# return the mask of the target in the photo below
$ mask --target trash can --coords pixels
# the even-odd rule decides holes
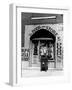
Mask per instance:
[[[41,55],[41,71],[47,71],[48,69],[48,62],[47,57],[43,55],[42,57]]]

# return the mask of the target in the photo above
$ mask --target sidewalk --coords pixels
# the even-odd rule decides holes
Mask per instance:
[[[40,68],[38,67],[35,68],[34,66],[34,68],[25,70],[22,70],[22,77],[34,77],[38,76],[36,77],[41,76],[58,76],[63,75],[63,71],[61,70],[50,69],[46,72],[44,71],[40,71]]]

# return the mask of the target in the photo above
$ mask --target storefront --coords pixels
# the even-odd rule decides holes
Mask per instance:
[[[30,68],[33,67],[31,68],[35,67],[39,68],[40,71],[41,65],[41,55],[44,54],[48,57],[47,59],[48,63],[47,66],[48,64],[48,69],[62,69],[63,67],[63,60],[62,62],[63,57],[63,53],[62,40],[62,34],[63,30],[62,32],[63,27],[62,24],[57,24],[53,25],[49,24],[51,25],[26,25],[25,28],[25,40],[24,38],[25,45],[23,49],[22,47],[22,68],[26,69],[30,67]]]

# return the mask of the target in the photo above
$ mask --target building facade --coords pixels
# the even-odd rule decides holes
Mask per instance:
[[[42,53],[43,55],[45,54],[48,58],[47,57],[48,64],[47,62],[48,69],[62,70],[63,68],[63,21],[62,22],[60,20],[62,19],[63,20],[63,17],[61,18],[57,18],[59,19],[55,20],[54,23],[51,23],[52,21],[50,22],[50,19],[49,22],[46,23],[42,21],[42,23],[40,22],[41,23],[32,24],[34,23],[28,24],[24,24],[22,19],[22,41],[21,45],[22,45],[21,49],[22,59],[21,57],[22,63],[22,68],[23,70],[26,69],[32,68],[30,69],[34,68],[32,67],[38,68],[39,71],[41,67],[41,57]]]

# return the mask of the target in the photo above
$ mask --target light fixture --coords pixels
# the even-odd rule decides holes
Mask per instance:
[[[56,16],[51,16],[47,17],[33,17],[30,19],[49,19],[56,18]]]

